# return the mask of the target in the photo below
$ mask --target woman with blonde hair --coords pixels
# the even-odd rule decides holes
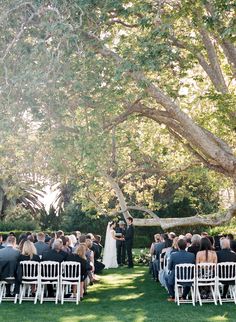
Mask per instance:
[[[30,240],[25,240],[22,247],[22,251],[18,258],[17,263],[18,263],[17,272],[17,276],[15,286],[15,291],[18,295],[20,284],[21,284],[22,274],[22,269],[20,263],[20,262],[25,261],[35,261],[40,262],[40,258],[37,254],[37,251],[34,245]],[[32,284],[31,286],[31,290],[32,296],[34,296],[36,287],[35,284]]]
[[[37,251],[34,245],[30,240],[26,240],[23,245],[21,254],[20,255],[18,259],[18,262],[27,260],[38,261],[38,262],[40,261],[40,257],[37,255]]]

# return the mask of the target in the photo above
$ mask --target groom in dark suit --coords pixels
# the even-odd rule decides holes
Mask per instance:
[[[125,240],[123,239],[118,239],[116,240],[117,256],[117,261],[119,266],[123,266],[125,264],[126,250]],[[118,237],[124,238],[126,233],[125,224],[125,222],[123,221],[119,221],[118,226],[116,229],[116,234],[117,234],[121,235],[116,237],[120,238]]]
[[[134,230],[133,223],[133,219],[132,217],[128,217],[127,220],[128,227],[127,228],[125,237],[125,241],[127,253],[128,261],[128,268],[133,268],[132,248],[133,246]]]

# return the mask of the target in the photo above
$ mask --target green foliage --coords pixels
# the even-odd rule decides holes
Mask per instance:
[[[87,230],[91,221],[100,222],[97,218],[107,208],[112,211],[117,210],[118,206],[110,189],[101,177],[103,172],[112,173],[116,177],[124,191],[129,204],[137,203],[159,211],[163,217],[173,214],[179,216],[216,211],[218,207],[217,193],[222,184],[217,175],[188,172],[185,177],[169,175],[166,170],[177,172],[185,164],[193,164],[195,160],[185,149],[186,143],[180,145],[168,132],[166,126],[160,126],[152,120],[132,116],[124,123],[116,126],[114,133],[103,129],[111,120],[123,112],[138,99],[142,98],[142,103],[155,109],[160,108],[146,92],[147,86],[151,84],[157,85],[174,100],[179,101],[183,111],[208,130],[224,139],[230,146],[235,146],[235,90],[232,80],[232,70],[221,48],[222,41],[226,39],[232,44],[235,36],[234,1],[213,0],[214,14],[206,14],[206,1],[200,0],[162,3],[158,4],[154,1],[72,1],[69,6],[67,0],[53,1],[49,7],[44,1],[14,2],[7,0],[1,3],[3,16],[1,21],[2,35],[0,42],[3,60],[0,69],[1,96],[0,101],[0,162],[1,166],[0,181],[8,199],[13,201],[18,197],[20,188],[51,182],[72,183],[78,187],[73,199],[83,206],[80,210],[66,210],[64,217],[59,220],[55,213],[41,215],[41,227],[54,229],[64,224],[69,229],[82,225],[83,230]],[[199,52],[207,59],[207,51],[198,30],[204,27],[214,39],[219,59],[229,90],[229,94],[219,94],[203,72],[197,58]],[[116,64],[111,58],[103,57],[99,54],[100,45],[93,39],[88,40],[88,35],[97,35],[101,42],[120,56],[122,60]],[[145,79],[134,82],[129,74],[140,70],[145,73]],[[171,184],[178,186],[167,199],[164,195]],[[40,7],[40,13],[29,22],[28,18]],[[160,170],[150,176],[147,171],[154,168]],[[90,211],[95,203],[97,214]],[[97,227],[100,232],[104,229],[104,223]],[[21,31],[18,39],[13,39]],[[167,181],[166,188],[162,181]]]
[[[67,231],[74,231],[78,230],[82,232],[83,233],[90,233],[98,234],[102,236],[104,242],[107,224],[110,219],[109,219],[104,216],[98,215],[97,210],[93,209],[87,211],[83,211],[80,204],[69,204],[66,208],[64,213],[63,216],[63,220],[60,224],[60,228],[61,227]]]

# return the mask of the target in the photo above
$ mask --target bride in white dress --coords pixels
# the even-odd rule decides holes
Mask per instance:
[[[116,268],[118,267],[117,258],[116,239],[117,240],[122,238],[117,238],[115,235],[115,229],[116,223],[112,221],[108,223],[107,228],[105,242],[104,250],[103,255],[103,264],[105,265],[105,269],[112,268]]]

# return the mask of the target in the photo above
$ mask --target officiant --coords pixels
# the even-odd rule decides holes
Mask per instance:
[[[126,254],[126,249],[125,240],[121,240],[117,239],[116,241],[117,255],[117,262],[119,266],[123,266],[125,264]],[[118,238],[124,238],[126,233],[125,222],[121,220],[121,221],[118,222],[118,227],[116,228],[116,232],[115,236]]]

